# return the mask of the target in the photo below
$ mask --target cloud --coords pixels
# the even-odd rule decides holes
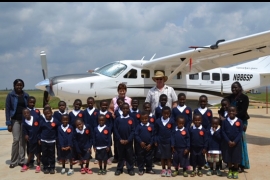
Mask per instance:
[[[219,39],[227,40],[263,31],[269,30],[270,19],[266,18],[270,7],[270,3],[247,3],[229,2],[225,3],[195,2],[188,3],[180,2],[115,2],[111,3],[103,2],[67,2],[63,3],[41,2],[30,3],[12,2],[8,3],[0,2],[0,64],[0,89],[12,88],[12,82],[19,77],[25,80],[25,89],[33,89],[36,83],[43,79],[41,68],[39,53],[44,50],[47,54],[48,70],[49,76],[73,73],[81,73],[114,61],[126,59],[140,59],[144,56],[149,59],[156,53],[156,58],[187,50],[190,45],[209,45],[214,43]]]

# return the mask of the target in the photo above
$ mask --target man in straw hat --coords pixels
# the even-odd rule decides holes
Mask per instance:
[[[173,88],[169,86],[165,85],[165,83],[168,79],[168,77],[164,75],[165,74],[161,71],[156,71],[155,76],[152,77],[153,81],[157,82],[156,83],[156,86],[152,87],[147,94],[145,102],[150,102],[151,104],[152,111],[153,115],[155,112],[155,108],[159,106],[159,96],[162,94],[166,94],[168,98],[168,100],[166,106],[169,106],[170,108],[178,106],[177,105],[177,96]]]

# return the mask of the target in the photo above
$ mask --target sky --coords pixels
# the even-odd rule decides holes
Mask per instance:
[[[229,40],[269,30],[270,26],[270,20],[269,16],[270,3],[256,2],[251,3],[227,2],[152,2],[70,2],[58,3],[54,2],[0,2],[0,89],[12,89],[14,79],[21,78],[25,84],[24,89],[35,89],[35,85],[44,79],[42,74],[40,58],[40,52],[45,51],[47,59],[48,77],[65,74],[84,73],[88,70],[97,68],[113,61],[124,60],[138,60],[143,58],[148,61],[156,53],[156,58],[189,50],[188,46],[202,46],[214,44],[219,39]]]

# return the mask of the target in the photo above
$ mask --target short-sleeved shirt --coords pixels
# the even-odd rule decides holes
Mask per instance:
[[[112,100],[114,105],[114,110],[115,112],[118,107],[117,101],[118,97],[117,95],[116,98],[115,96]],[[128,105],[131,106],[131,98],[126,96],[125,97],[125,103],[126,103],[130,104]]]
[[[162,90],[160,90],[155,86],[153,87],[149,90],[145,100],[145,102],[150,102],[151,104],[152,113],[154,114],[155,113],[155,109],[159,104],[159,98],[161,94],[166,94],[168,98],[166,105],[167,106],[171,108],[172,108],[172,103],[176,101],[177,101],[177,96],[173,88],[169,86],[165,85],[164,86]]]

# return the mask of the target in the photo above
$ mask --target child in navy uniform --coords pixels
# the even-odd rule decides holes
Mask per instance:
[[[107,101],[105,100],[101,100],[100,103],[100,109],[99,114],[105,115],[106,120],[105,123],[106,127],[109,127],[110,129],[110,133],[114,132],[113,131],[113,127],[114,121],[113,114],[109,111],[108,110],[108,106],[109,106]],[[109,157],[107,161],[107,165],[111,165],[112,163],[110,159],[110,157],[113,157],[111,148],[110,147],[109,153]]]
[[[41,151],[39,143],[38,145],[38,140],[37,136],[39,129],[40,124],[38,118],[31,115],[29,109],[25,108],[23,111],[23,117],[25,118],[22,123],[23,136],[25,139],[28,145],[28,159],[26,164],[22,166],[21,172],[23,172],[29,169],[29,166],[34,155],[36,155],[37,159],[37,164],[35,172],[38,173],[40,172],[40,151]]]
[[[208,130],[210,128],[211,124],[212,117],[213,115],[211,109],[210,109],[206,107],[208,102],[208,100],[207,96],[203,95],[202,95],[199,97],[199,101],[200,107],[195,109],[194,112],[194,114],[201,114],[202,118],[202,125],[204,129]]]
[[[148,113],[149,117],[149,120],[148,120],[150,124],[154,125],[156,120],[156,119],[155,115],[151,113],[151,103],[149,102],[144,102],[143,106],[143,110]]]
[[[57,129],[60,124],[58,120],[55,119],[52,115],[52,111],[50,107],[44,107],[43,112],[45,119],[40,121],[40,127],[38,137],[42,152],[42,156],[41,160],[42,160],[44,174],[55,174],[55,151],[57,135]]]
[[[194,113],[193,118],[193,123],[194,125],[190,127],[189,131],[190,137],[190,163],[192,167],[193,165],[193,171],[192,171],[190,176],[192,177],[196,176],[196,167],[198,167],[197,175],[200,177],[202,177],[203,176],[202,171],[202,167],[205,163],[205,155],[207,151],[208,142],[207,133],[206,134],[207,130],[202,126],[202,118],[201,114],[198,114]]]
[[[85,109],[83,114],[83,118],[84,124],[90,126],[90,127],[92,130],[92,132],[94,128],[97,127],[98,123],[98,118],[99,110],[94,107],[95,103],[95,101],[93,97],[88,97],[87,100],[87,104],[88,108]]]
[[[58,127],[58,131],[59,147],[59,159],[60,159],[62,163],[62,167],[61,174],[65,174],[66,170],[65,169],[65,164],[66,160],[69,160],[70,164],[70,168],[67,173],[68,176],[72,175],[74,173],[72,161],[73,152],[72,154],[73,144],[73,131],[74,133],[73,125],[72,127],[69,123],[69,116],[68,114],[64,114],[63,116],[62,114],[61,120],[62,124]]]
[[[212,119],[211,126],[210,130],[207,132],[208,136],[208,153],[207,160],[210,166],[210,170],[207,173],[208,176],[210,176],[214,174],[213,168],[214,162],[216,165],[215,171],[218,176],[221,176],[220,165],[220,161],[222,160],[221,149],[221,140],[222,140],[221,136],[220,119],[217,117],[213,117]]]
[[[159,98],[159,103],[158,107],[155,108],[155,115],[156,119],[161,118],[162,116],[162,108],[165,107],[168,100],[168,98],[166,94],[161,94]]]
[[[69,111],[69,123],[72,127],[73,125],[73,129],[77,129],[76,128],[75,122],[77,118],[83,118],[83,110],[81,110],[82,102],[80,99],[75,99],[73,105],[73,109],[70,113]]]
[[[154,126],[149,123],[148,120],[149,116],[148,112],[144,111],[143,110],[140,114],[140,118],[141,122],[136,128],[135,133],[135,146],[137,146],[137,163],[139,171],[139,175],[143,175],[145,170],[144,167],[146,168],[146,173],[152,174],[156,174],[155,173],[152,168],[153,149],[154,141]]]
[[[30,113],[30,115],[34,117],[34,119],[35,119],[39,120],[41,115],[39,110],[35,108],[36,100],[36,98],[32,96],[29,96],[27,100],[27,109],[29,109]],[[32,158],[30,162],[29,167],[30,168],[34,167],[34,156],[32,156]],[[29,149],[28,147],[29,143],[27,143],[27,156],[29,153]],[[40,154],[40,151],[39,152]]]
[[[185,105],[186,99],[186,95],[183,93],[179,93],[178,96],[178,106],[173,108],[172,111],[172,116],[173,116],[175,120],[177,116],[182,115],[185,119],[185,128],[190,128],[190,127],[192,123],[192,109],[189,107]]]
[[[173,166],[175,167],[175,171],[172,174],[173,177],[177,176],[179,173],[179,166],[181,165],[183,168],[183,175],[184,177],[188,177],[188,175],[186,171],[189,164],[189,159],[190,139],[189,132],[188,128],[185,127],[185,117],[180,115],[178,116],[177,116],[175,120],[176,122],[176,126],[174,130],[173,131],[171,138],[171,144],[173,155]]]
[[[222,121],[222,131],[221,129],[223,139],[224,141],[224,150],[222,153],[222,155],[224,162],[228,163],[229,172],[227,178],[232,179],[230,178],[238,179],[238,169],[242,159],[242,149],[241,140],[243,128],[243,125],[242,120],[236,117],[237,111],[236,107],[234,106],[230,106],[228,110],[228,117],[226,120]]]
[[[230,105],[230,103],[229,99],[225,98],[221,100],[221,107],[218,111],[219,117],[221,121],[220,122],[222,125],[222,121],[227,119],[228,113],[228,109]]]
[[[94,130],[93,142],[93,146],[95,153],[95,159],[98,160],[99,166],[98,176],[99,175],[105,175],[107,172],[106,168],[107,164],[107,160],[111,157],[111,146],[112,142],[111,137],[111,127],[110,127],[106,125],[106,116],[102,114],[100,114],[98,118],[98,122],[99,124]],[[104,167],[102,170],[102,163],[103,162]]]
[[[140,122],[140,110],[138,109],[139,103],[138,99],[133,98],[131,102],[131,106],[132,106],[130,109],[129,115],[134,119],[135,123],[135,129],[139,123],[140,125],[141,120]]]
[[[124,160],[126,161],[126,164],[129,175],[133,176],[135,175],[134,171],[133,150],[133,143],[135,128],[135,123],[133,118],[129,116],[129,112],[130,108],[128,103],[124,103],[121,109],[123,113],[121,116],[115,119],[114,130],[114,131],[116,138],[116,142],[118,153],[118,157],[119,157],[118,161],[117,170],[115,171],[115,175],[119,175],[123,172]]]
[[[172,155],[171,142],[171,135],[175,127],[175,122],[173,118],[171,116],[171,111],[170,107],[166,106],[165,105],[162,109],[162,117],[158,118],[155,125],[156,135],[155,146],[157,146],[159,151],[160,151],[160,155],[162,168],[161,175],[163,177],[168,176],[166,177],[171,177],[171,159]],[[167,164],[167,169],[166,171],[165,164],[166,162]]]
[[[85,174],[85,173],[89,174],[93,174],[92,170],[89,167],[89,162],[92,157],[91,154],[92,151],[91,150],[93,143],[93,134],[92,130],[89,125],[85,124],[84,123],[82,119],[79,118],[75,120],[76,128],[74,132],[74,140],[75,138],[74,145],[75,149],[76,147],[76,151],[78,154],[78,156],[80,160],[81,171],[80,169],[81,174]],[[82,166],[85,164],[85,167]]]

